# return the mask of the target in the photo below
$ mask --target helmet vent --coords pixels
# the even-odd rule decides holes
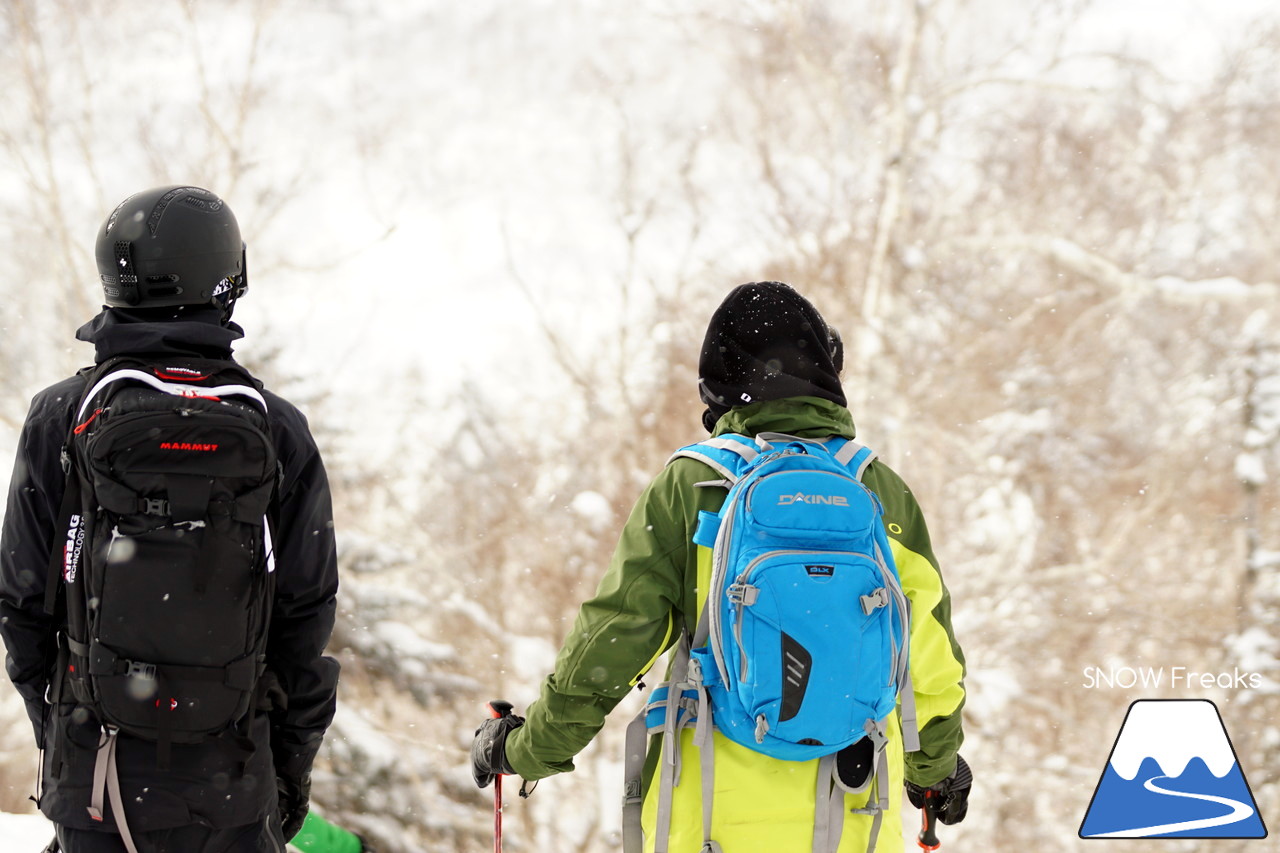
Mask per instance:
[[[146,291],[147,298],[151,298],[177,296],[183,292],[182,287],[172,286],[148,287]]]
[[[157,275],[147,276],[145,279],[146,283],[151,284],[176,283],[180,278],[174,274],[164,274],[162,275]]]

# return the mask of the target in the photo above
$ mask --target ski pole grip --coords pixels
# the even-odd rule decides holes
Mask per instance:
[[[924,804],[922,810],[922,826],[917,838],[918,845],[924,851],[937,851],[940,847],[940,842],[936,835],[937,815],[937,792],[932,790],[926,790]]]
[[[504,700],[491,700],[487,706],[490,713],[493,718],[500,718],[512,715],[514,706],[511,703]]]

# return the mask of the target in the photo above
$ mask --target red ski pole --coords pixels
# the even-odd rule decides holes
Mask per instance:
[[[924,804],[921,810],[922,816],[922,826],[917,838],[917,842],[920,848],[927,853],[939,850],[940,842],[936,835],[937,797],[937,792],[932,790],[926,790]]]
[[[496,773],[494,777],[494,853],[502,853],[502,773]],[[493,718],[499,718],[510,716],[513,710],[513,705],[503,700],[493,700],[488,703],[488,710]]]

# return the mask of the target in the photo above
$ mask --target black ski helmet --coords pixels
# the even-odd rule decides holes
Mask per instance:
[[[107,305],[117,307],[162,307],[219,303],[229,313],[231,306],[247,289],[245,250],[236,218],[226,203],[210,191],[194,186],[173,185],[154,188],[132,195],[116,206],[98,233],[95,254]]]
[[[846,406],[840,375],[843,364],[843,342],[810,301],[788,285],[774,280],[744,284],[732,289],[714,313],[708,325],[699,360],[699,395],[707,406],[703,425],[712,432],[718,419],[732,408],[756,402],[798,396],[814,396]]]

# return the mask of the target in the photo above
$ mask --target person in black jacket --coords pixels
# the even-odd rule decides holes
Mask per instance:
[[[112,809],[99,821],[88,813],[102,725],[65,685],[55,661],[66,630],[65,605],[47,608],[47,572],[66,480],[60,457],[87,382],[82,372],[36,394],[21,433],[0,540],[0,632],[7,650],[6,671],[25,702],[43,757],[38,807],[56,826],[58,842],[66,853],[116,853],[137,847],[138,853],[239,853],[243,851],[280,851],[301,825],[308,809],[311,766],[335,711],[338,663],[322,654],[333,628],[338,580],[330,493],[324,467],[304,416],[287,401],[265,390],[271,438],[279,463],[274,596],[255,708],[237,728],[199,743],[172,743],[166,762],[157,762],[157,743],[119,733],[115,762],[128,830],[122,831]],[[243,245],[234,215],[220,198],[201,188],[171,185],[135,194],[116,207],[99,233],[97,253],[107,306],[75,336],[95,346],[97,363],[119,356],[232,360],[232,343],[244,333],[230,318],[236,300],[246,289]]]

